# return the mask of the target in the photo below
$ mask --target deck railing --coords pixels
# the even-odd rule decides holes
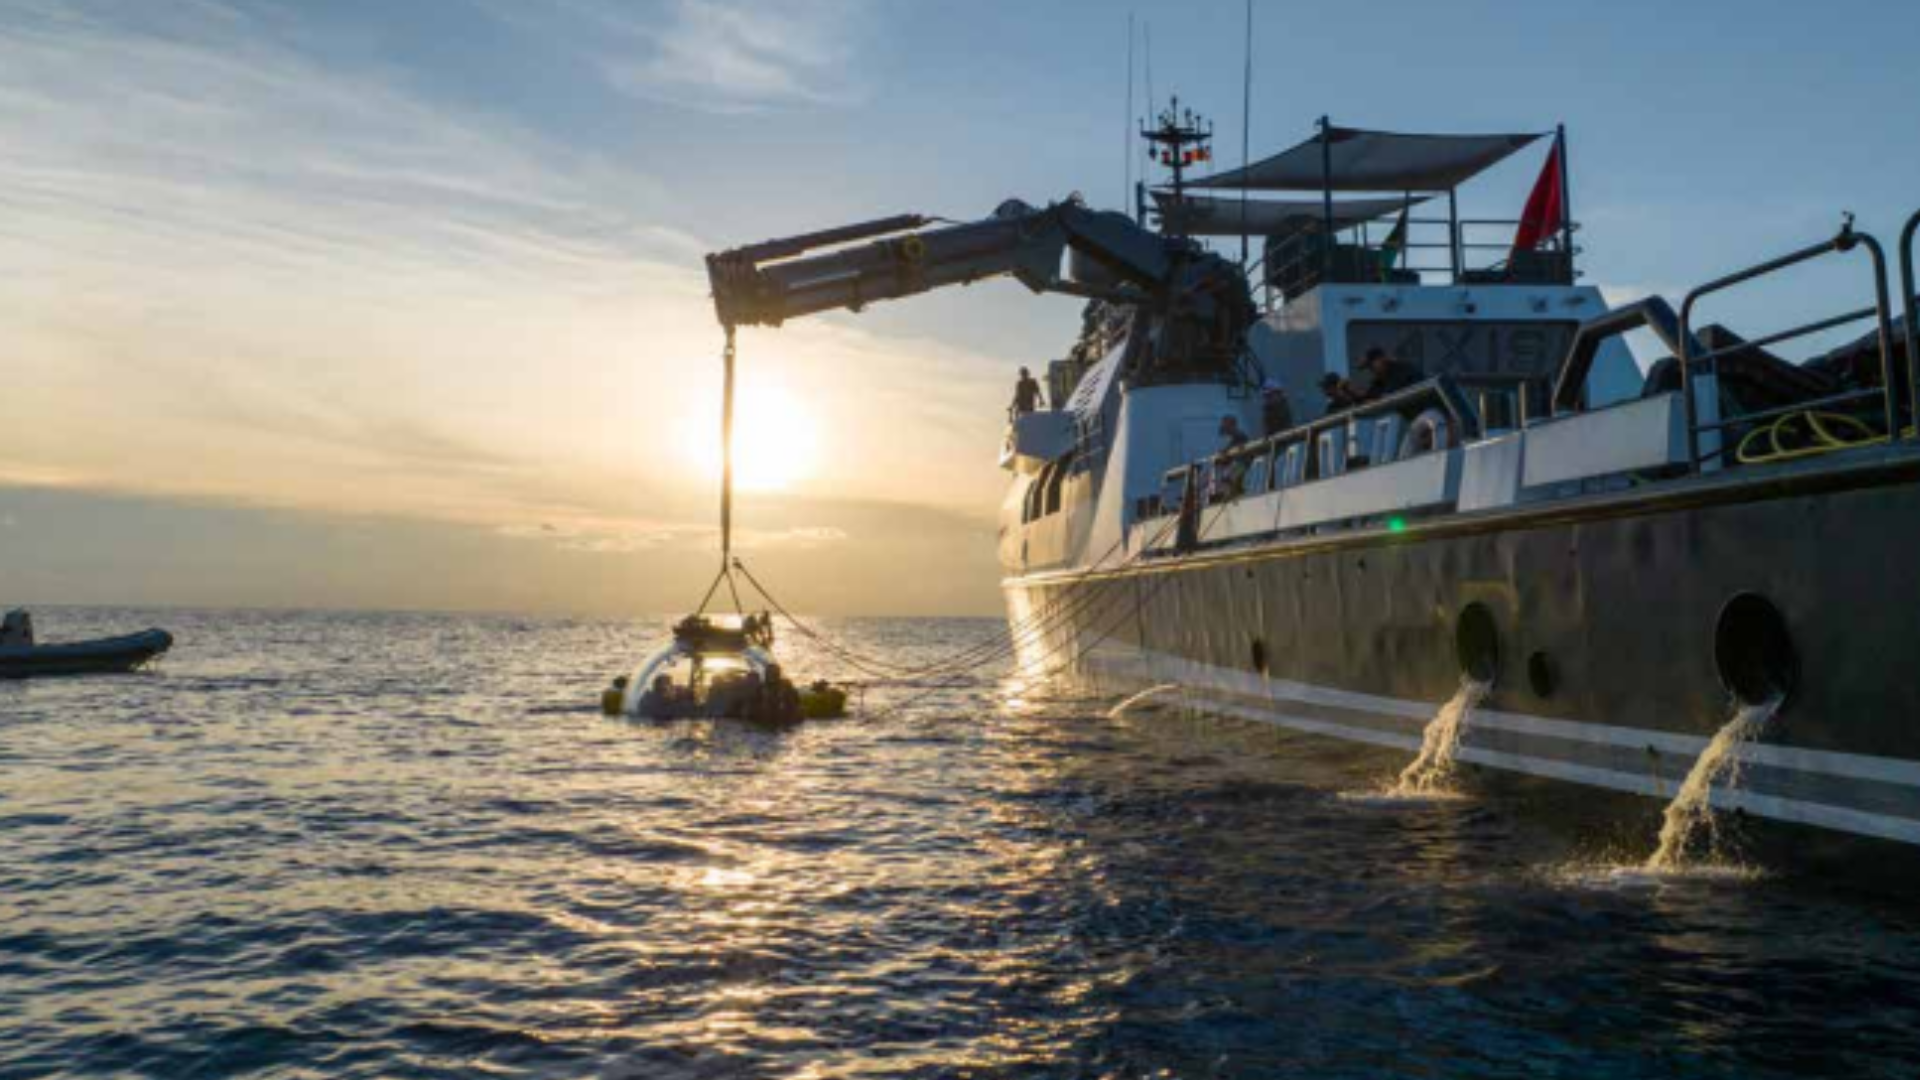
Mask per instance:
[[[1387,464],[1348,455],[1343,469],[1330,472],[1319,455],[1320,435],[1329,431],[1349,429],[1351,425],[1392,415],[1412,415],[1438,408],[1447,418],[1447,442],[1431,449],[1440,451],[1477,438],[1482,434],[1481,422],[1464,387],[1452,376],[1442,375],[1355,407],[1327,415],[1273,435],[1254,440],[1237,449],[1214,454],[1171,468],[1164,474],[1161,494],[1148,498],[1137,509],[1140,518],[1179,513],[1189,491],[1207,505],[1326,478],[1369,465]],[[1303,447],[1304,458],[1299,480],[1284,486],[1277,478],[1281,462],[1293,447]],[[1238,468],[1243,478],[1261,477],[1259,484],[1249,483],[1223,493],[1217,491],[1222,472]]]
[[[1677,356],[1685,417],[1690,470],[1698,472],[1706,461],[1726,456],[1726,440],[1705,455],[1699,447],[1702,434],[1718,433],[1782,416],[1879,397],[1883,400],[1884,421],[1890,442],[1900,433],[1898,391],[1892,365],[1892,335],[1886,259],[1881,245],[1871,236],[1853,229],[1850,217],[1834,237],[1700,285],[1686,295],[1681,308]],[[1848,391],[1732,417],[1719,417],[1703,423],[1695,394],[1696,366],[1704,366],[1717,402],[1724,399],[1719,395],[1719,361],[1727,356],[1752,351],[1854,323],[1872,316],[1877,320],[1881,386]],[[1875,293],[1875,304],[1756,338],[1696,353],[1692,316],[1700,299],[1826,256],[1849,253],[1859,247],[1870,255]]]
[[[1262,258],[1262,274],[1255,279],[1287,296],[1298,296],[1320,284],[1419,284],[1431,276],[1452,284],[1572,284],[1574,280],[1573,253],[1565,249],[1565,238],[1579,229],[1576,225],[1547,239],[1538,250],[1513,255],[1512,250],[1518,219],[1463,219],[1411,217],[1399,244],[1387,247],[1396,219],[1358,225],[1336,232],[1330,250],[1322,230],[1310,229],[1271,242]]]

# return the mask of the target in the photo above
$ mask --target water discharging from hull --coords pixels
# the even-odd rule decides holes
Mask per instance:
[[[1740,704],[1734,717],[1718,731],[1695,763],[1665,811],[1657,849],[1644,865],[1647,871],[1672,871],[1685,866],[1687,850],[1704,829],[1711,845],[1713,822],[1710,800],[1713,784],[1724,776],[1728,789],[1737,786],[1739,778],[1739,753],[1744,744],[1758,737],[1782,703],[1776,698],[1757,704]]]
[[[1172,691],[1181,689],[1179,684],[1158,684],[1133,695],[1111,708],[1108,713],[1108,719],[1118,719],[1134,706]]]
[[[1460,743],[1473,712],[1491,691],[1491,684],[1463,676],[1459,689],[1441,708],[1425,728],[1421,748],[1416,759],[1403,770],[1389,794],[1398,797],[1419,797],[1446,794]]]

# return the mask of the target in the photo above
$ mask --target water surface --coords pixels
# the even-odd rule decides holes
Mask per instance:
[[[0,686],[0,1076],[633,1077],[1903,1076],[1920,1060],[1920,929],[1906,907],[1746,874],[1654,878],[1582,868],[1569,839],[1492,795],[1426,800],[1352,798],[1393,778],[1406,756],[1183,716],[1160,699],[1108,716],[1108,699],[1015,697],[992,678],[916,698],[873,694],[877,718],[771,732],[728,723],[634,724],[597,715],[596,692],[657,638],[659,624],[499,617],[43,610],[47,638],[166,624],[180,644],[155,675]],[[830,629],[903,661],[957,649],[995,631],[994,622],[860,621]],[[804,673],[833,669],[789,640],[789,666]]]

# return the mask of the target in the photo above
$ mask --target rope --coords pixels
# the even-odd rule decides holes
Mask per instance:
[[[1078,663],[1112,637],[1127,620],[1136,616],[1172,582],[1174,576],[1165,573],[1156,581],[1151,592],[1139,598],[1130,610],[1122,612],[1121,617],[1112,621],[1090,642],[1060,663],[1036,675],[1018,678],[1018,682],[1024,687],[1047,681]],[[897,715],[928,697],[937,690],[951,688],[951,684],[933,686],[867,719],[880,719]],[[1221,504],[1211,518],[1203,523],[1199,531],[1202,538],[1223,515],[1226,504]]]
[[[870,679],[858,688],[874,685],[913,685],[924,692],[895,708],[895,712],[932,692],[958,684],[952,681],[1021,652],[1071,620],[1080,619],[1110,595],[1122,579],[1110,577],[1094,583],[1093,589],[1080,590],[1126,543],[1125,532],[1092,565],[1063,580],[1064,598],[1049,610],[1038,610],[1007,626],[1000,635],[925,665],[907,665],[859,652],[823,634],[791,613],[731,551],[733,476],[732,442],[737,351],[735,328],[728,323],[722,357],[725,377],[722,424],[723,450],[721,505],[722,566],[702,601],[698,612],[703,613],[724,580],[737,612],[744,610],[734,577],[736,570],[791,628]],[[1126,618],[1137,614],[1146,601],[1144,597],[1067,663],[1075,663],[1110,637]],[[1142,553],[1160,543],[1184,518],[1184,513],[1169,518],[1142,547]],[[1197,532],[1202,536],[1219,517],[1218,513]],[[1118,564],[1122,567],[1136,561],[1137,555]],[[1064,669],[1064,664],[1049,672],[1046,677]]]
[[[904,685],[974,671],[1004,659],[1097,603],[1117,582],[1112,579],[1096,583],[1092,592],[1075,596],[1049,611],[1038,611],[1008,626],[1000,635],[920,667],[899,664],[874,656],[862,654],[833,640],[793,615],[738,559],[734,565],[756,591],[797,632],[876,680],[876,684]],[[1123,536],[1091,566],[1067,580],[1065,588],[1071,590],[1085,584],[1126,543]],[[1143,547],[1151,547],[1162,540],[1178,519],[1170,519]]]
[[[921,676],[964,666],[1005,647],[997,634],[994,639],[964,648],[958,652],[927,664],[919,665],[898,664],[879,657],[861,654],[835,642],[794,615],[771,594],[745,567],[740,566],[741,573],[769,604],[798,632],[844,658],[857,662],[859,666],[889,672],[902,677]],[[1044,619],[1046,615],[1038,614],[1002,629],[1002,634],[1017,636],[1032,629],[1036,618]],[[1117,543],[1091,567],[1080,575],[1081,580],[1099,569],[1125,541]]]

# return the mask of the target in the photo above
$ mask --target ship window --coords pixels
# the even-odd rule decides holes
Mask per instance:
[[[1030,522],[1059,511],[1061,507],[1063,485],[1073,459],[1069,456],[1052,461],[1045,465],[1029,486],[1024,496],[1023,521]]]
[[[1052,475],[1047,479],[1043,513],[1048,515],[1059,512],[1062,506],[1062,488],[1069,471],[1066,460],[1054,463]]]

